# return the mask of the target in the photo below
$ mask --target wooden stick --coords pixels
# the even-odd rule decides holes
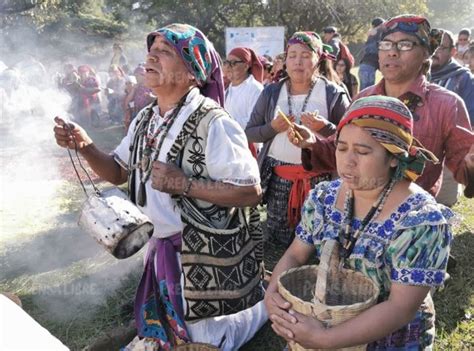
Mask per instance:
[[[279,115],[285,120],[290,127],[293,127],[294,125],[284,113],[280,110],[278,110]],[[304,140],[300,134],[296,129],[294,129],[295,135],[300,141],[302,141]]]

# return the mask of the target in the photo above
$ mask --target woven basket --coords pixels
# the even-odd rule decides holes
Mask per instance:
[[[178,346],[173,350],[182,351],[219,351],[219,348],[216,347],[212,345],[203,343],[187,343]]]
[[[281,274],[278,283],[278,290],[282,297],[291,303],[294,310],[307,316],[311,316],[319,320],[327,327],[335,326],[356,316],[376,303],[379,292],[378,287],[368,278],[361,273],[351,270],[339,268],[338,245],[336,241],[331,240],[325,243],[321,257],[320,265],[303,266],[291,269]],[[347,351],[366,350],[367,344],[353,347],[337,349]],[[308,350],[297,344],[290,345],[290,350],[299,351]],[[311,349],[317,351],[320,349]]]

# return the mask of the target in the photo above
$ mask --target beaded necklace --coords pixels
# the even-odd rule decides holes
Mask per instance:
[[[382,210],[387,199],[397,180],[392,180],[388,182],[379,196],[363,219],[360,225],[351,236],[351,226],[354,216],[354,197],[352,189],[351,189],[346,192],[344,212],[345,216],[343,226],[340,231],[339,235],[342,245],[340,246],[341,266],[342,267],[347,259],[351,254],[355,246],[355,244],[360,235],[369,225],[372,221],[376,219]]]
[[[291,82],[292,81],[288,80],[286,85],[287,91],[287,100],[289,111],[288,115],[293,117],[292,102],[292,96],[290,92],[291,88]],[[304,100],[302,108],[300,112],[301,115],[304,111],[305,111],[310,97],[315,85],[316,85],[317,79],[313,80],[312,79],[311,85],[309,91]]]
[[[154,113],[152,107],[151,109],[142,134],[139,139],[138,146],[139,172],[140,182],[137,197],[137,204],[143,207],[146,203],[146,191],[145,184],[151,176],[153,162],[157,160],[163,143],[169,131],[173,125],[183,105],[186,100],[187,94],[181,98],[176,107],[170,115],[164,118],[163,122],[160,126],[156,126],[156,121],[152,121],[152,117]],[[157,142],[158,137],[160,137],[158,143]]]

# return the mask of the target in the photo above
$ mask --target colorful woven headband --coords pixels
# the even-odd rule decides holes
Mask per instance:
[[[323,43],[320,37],[317,33],[308,31],[300,32],[295,32],[288,41],[287,48],[287,52],[289,46],[295,44],[301,44],[307,47],[312,51],[318,54],[321,59],[328,59],[335,60],[335,56],[332,55],[332,47]]]
[[[213,99],[223,106],[224,96],[224,88],[219,56],[215,50],[213,45],[203,33],[198,29],[190,25],[184,24],[170,24],[147,35],[147,45],[149,51],[153,43],[155,36],[160,35],[173,47],[182,59],[188,70],[194,77],[203,94]]]
[[[381,38],[382,40],[389,34],[397,32],[402,32],[417,37],[421,44],[429,49],[430,54],[433,54],[437,47],[439,46],[440,42],[436,40],[436,34],[432,33],[430,23],[425,17],[413,15],[401,15],[392,18],[385,22]]]
[[[355,100],[341,120],[337,128],[337,139],[342,128],[349,124],[353,124],[364,129],[389,152],[399,160],[399,165],[395,175],[397,177],[405,177],[414,181],[421,175],[426,161],[437,163],[439,161],[434,154],[424,148],[413,136],[413,118],[411,113],[407,107],[399,100],[391,97],[383,96],[371,96]]]

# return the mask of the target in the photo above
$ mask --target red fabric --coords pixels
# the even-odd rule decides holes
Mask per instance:
[[[341,40],[339,43],[340,50],[339,52],[339,56],[338,60],[340,59],[344,59],[344,58],[348,60],[350,64],[350,67],[354,67],[355,61],[354,57],[347,46]]]
[[[292,185],[289,196],[288,205],[288,221],[290,228],[295,228],[301,219],[301,214],[302,206],[311,188],[311,179],[319,174],[315,172],[307,171],[300,165],[282,165],[272,168],[276,175],[286,180],[292,181]]]
[[[257,159],[257,150],[255,146],[256,145],[252,143],[248,143],[248,146],[251,152],[252,156],[256,159]]]
[[[262,64],[255,53],[252,49],[248,48],[238,47],[240,48],[235,48],[228,54],[237,57],[243,61],[250,66],[251,72],[255,79],[261,83],[263,82],[264,69]]]
[[[421,176],[415,182],[431,194],[436,195],[441,185],[441,174],[445,158],[445,164],[453,173],[456,180],[465,185],[474,180],[469,180],[469,175],[466,163],[464,159],[470,147],[474,142],[474,134],[471,129],[469,118],[464,102],[456,95],[434,84],[429,83],[424,76],[420,75],[412,84],[407,91],[420,96],[421,100],[415,111],[416,115],[413,124],[413,135],[424,147],[432,152],[439,160],[440,164],[427,163]],[[305,169],[322,172],[336,169],[334,136],[324,140],[319,140],[313,147],[312,151],[303,150],[302,159]],[[361,97],[376,95],[385,95],[385,83],[383,79],[381,82],[362,91],[354,100]],[[404,95],[398,98],[403,101]]]
[[[339,131],[347,124],[351,121],[361,116],[368,115],[374,115],[378,116],[382,115],[387,116],[391,119],[397,122],[411,131],[413,130],[411,120],[402,117],[397,113],[388,109],[384,109],[377,107],[368,107],[360,109],[351,112],[343,118],[337,127],[337,131]]]
[[[406,22],[410,23],[411,22],[419,24],[425,22],[427,22],[427,19],[425,17],[412,15],[410,16],[405,16],[401,15],[403,16],[398,16],[391,19],[383,24],[388,28],[390,28],[393,24],[402,22]]]

